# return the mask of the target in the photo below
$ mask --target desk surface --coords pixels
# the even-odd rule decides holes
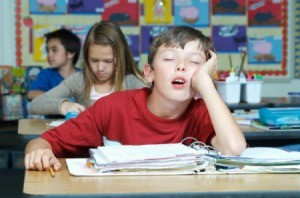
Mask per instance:
[[[249,126],[240,125],[241,128],[245,135],[246,139],[254,139],[252,140],[259,139],[291,139],[300,138],[300,130],[298,131],[293,131],[291,132],[287,131],[273,132],[269,132],[259,129],[254,128]],[[47,127],[46,123],[49,123],[53,120],[33,119],[21,119],[19,120],[18,129],[18,134],[28,136],[37,136],[41,134],[43,132],[51,128]]]
[[[25,135],[39,135],[45,131],[51,128],[52,127],[48,127],[46,124],[51,122],[53,120],[49,119],[20,119],[18,123],[18,134]]]
[[[299,174],[264,174],[230,175],[192,175],[170,176],[116,176],[94,177],[78,177],[70,176],[65,163],[65,159],[60,159],[62,163],[62,167],[60,171],[56,172],[55,177],[51,177],[49,172],[29,171],[25,171],[24,185],[23,192],[28,195],[55,195],[88,196],[95,197],[95,195],[108,196],[125,196],[130,197],[130,195],[155,196],[160,195],[176,197],[202,195],[211,195],[221,193],[222,196],[227,195],[232,195],[243,194],[243,196],[249,196],[266,194],[267,195],[299,195],[300,191],[300,179]]]
[[[300,107],[300,100],[292,97],[263,97],[262,99],[262,103],[268,103],[269,105],[269,107]]]
[[[300,100],[290,97],[262,97],[261,102],[259,103],[247,103],[243,102],[235,104],[227,104],[228,108],[232,111],[239,109],[249,110],[254,109],[259,109],[265,107],[300,107]]]

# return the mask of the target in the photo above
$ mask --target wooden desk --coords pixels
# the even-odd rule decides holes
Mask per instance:
[[[266,97],[262,98],[262,100],[263,103],[268,103],[269,105],[269,107],[300,107],[300,101],[295,99],[291,97]]]
[[[300,130],[291,132],[287,131],[275,132],[269,132],[259,129],[248,126],[246,126],[240,125],[241,128],[247,140],[249,139],[253,140],[268,139],[300,139]],[[37,137],[38,136],[43,132],[52,127],[46,127],[46,123],[49,123],[53,120],[37,119],[21,119],[19,120],[18,129],[18,134],[25,136],[33,136]]]
[[[226,104],[232,113],[235,110],[244,110],[249,111],[253,109],[259,109],[265,107],[300,107],[300,100],[290,97],[262,97],[261,102],[259,103],[247,103],[243,102],[235,104]]]
[[[20,119],[18,123],[18,134],[25,135],[39,135],[45,131],[51,128],[46,125],[46,123],[49,123],[53,120],[49,119]]]
[[[300,179],[299,174],[266,174],[234,175],[193,175],[171,176],[117,176],[95,177],[78,177],[70,176],[66,166],[65,161],[61,158],[62,166],[60,171],[52,178],[48,172],[30,171],[25,171],[24,186],[23,191],[27,196],[31,195],[35,197],[38,195],[43,196],[49,195],[72,196],[97,197],[95,196],[116,197],[138,197],[142,196],[147,197],[171,197],[183,197],[210,196],[243,196],[250,197],[257,196],[261,197],[262,195],[267,196],[275,195],[280,197],[299,196],[300,190]]]
[[[257,103],[250,103],[240,102],[242,103],[232,104],[227,104],[228,107],[231,112],[234,112],[234,110],[242,110],[249,111],[255,109],[259,109],[264,107],[268,107],[270,106],[269,103],[265,102]]]

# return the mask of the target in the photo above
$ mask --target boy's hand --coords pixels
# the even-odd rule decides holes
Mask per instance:
[[[53,152],[49,149],[40,149],[26,154],[25,159],[25,168],[28,170],[38,170],[40,171],[49,170],[51,166],[54,170],[57,171],[60,169],[61,165],[58,159],[54,156]]]
[[[215,76],[217,71],[217,56],[214,52],[210,50],[209,52],[211,57],[211,58],[206,61],[199,69],[200,71],[204,71],[209,74],[209,75],[213,80]]]
[[[211,58],[208,60],[202,65],[199,68],[194,74],[192,78],[192,87],[197,91],[199,91],[201,85],[204,84],[203,80],[208,77],[210,77],[212,81],[214,79],[217,71],[217,56],[213,51],[209,51]]]
[[[64,115],[66,115],[67,112],[81,112],[85,110],[85,107],[84,106],[77,103],[75,103],[68,101],[64,101],[61,105],[61,113]]]

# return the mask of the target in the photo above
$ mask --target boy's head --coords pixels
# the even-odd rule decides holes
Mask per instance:
[[[166,47],[180,47],[183,49],[188,42],[192,41],[199,40],[200,44],[200,49],[202,49],[206,55],[206,61],[210,58],[209,54],[209,50],[214,51],[215,51],[213,44],[210,38],[205,36],[202,32],[194,28],[186,26],[178,26],[163,32],[154,38],[153,42],[151,44],[148,55],[148,63],[152,68],[154,64],[152,64],[159,47],[163,46]]]
[[[64,47],[67,53],[68,52],[74,54],[72,62],[74,66],[75,66],[78,60],[80,53],[81,47],[81,43],[80,38],[69,30],[65,29],[60,29],[49,33],[45,35],[47,46],[48,44],[48,42],[52,39],[58,39],[60,42]]]

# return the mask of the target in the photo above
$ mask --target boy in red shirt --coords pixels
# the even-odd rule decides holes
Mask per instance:
[[[70,120],[58,127],[44,133],[41,137],[29,142],[26,148],[25,164],[26,169],[39,170],[48,170],[52,166],[56,172],[62,166],[56,157],[87,157],[89,148],[100,146],[153,144],[166,143],[177,143],[188,137],[192,137],[207,144],[214,146],[221,154],[238,155],[245,149],[246,145],[244,136],[227,107],[218,94],[213,82],[213,76],[215,75],[217,58],[211,40],[200,31],[190,27],[175,27],[161,34],[152,41],[148,56],[148,62],[145,66],[144,73],[147,80],[152,83],[152,88],[146,88],[128,91],[116,92],[99,100],[91,107],[82,113],[76,118]],[[195,99],[196,92],[200,94],[202,99]]]

